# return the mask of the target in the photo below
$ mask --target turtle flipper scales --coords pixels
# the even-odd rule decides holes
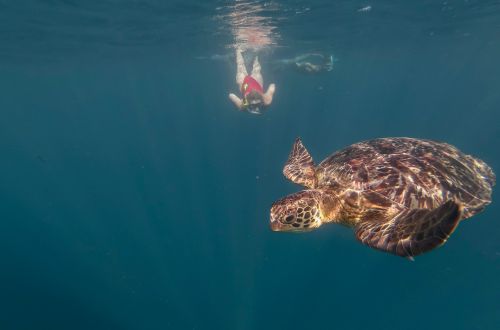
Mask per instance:
[[[356,237],[363,243],[373,248],[412,259],[412,257],[423,253],[433,249],[445,243],[456,227],[462,215],[462,206],[451,200],[432,210],[424,209],[408,209],[401,212],[392,219],[386,222],[372,222],[366,221],[359,224],[356,229]]]
[[[293,182],[307,187],[313,189],[316,185],[315,166],[312,158],[306,149],[303,145],[300,138],[297,138],[290,153],[289,157],[284,167],[283,172],[284,176]]]

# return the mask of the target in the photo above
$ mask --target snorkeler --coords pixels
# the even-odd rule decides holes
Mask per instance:
[[[326,55],[319,53],[309,53],[300,55],[292,59],[285,59],[277,61],[275,63],[276,68],[282,68],[286,66],[290,66],[298,71],[311,74],[331,71],[333,68],[333,64],[336,59],[334,59],[333,55]]]
[[[243,97],[241,98],[232,93],[229,94],[229,98],[240,110],[249,112],[253,114],[262,114],[261,110],[265,107],[269,106],[272,102],[275,89],[275,84],[270,84],[266,92],[264,92],[263,85],[263,78],[261,72],[261,67],[257,55],[254,60],[251,74],[248,75],[242,54],[241,49],[237,48],[236,51],[236,60],[237,68],[236,81]]]

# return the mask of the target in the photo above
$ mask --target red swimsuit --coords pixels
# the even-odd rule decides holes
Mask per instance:
[[[246,76],[241,87],[241,91],[243,95],[244,98],[248,95],[254,90],[262,94],[264,93],[262,86],[252,77],[250,76]]]

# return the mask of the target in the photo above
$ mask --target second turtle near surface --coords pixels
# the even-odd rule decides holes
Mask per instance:
[[[421,254],[444,244],[456,227],[459,221],[470,217],[483,210],[491,201],[492,187],[495,183],[495,176],[491,168],[482,161],[464,153],[449,144],[434,141],[408,138],[381,138],[354,144],[333,154],[316,166],[300,139],[296,140],[283,171],[286,178],[308,188],[277,201],[272,205],[270,218],[271,230],[300,232],[313,230],[325,223],[338,223],[353,227],[357,238],[363,243],[373,248],[408,258]]]

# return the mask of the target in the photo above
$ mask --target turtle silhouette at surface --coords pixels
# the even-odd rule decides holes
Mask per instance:
[[[285,177],[307,189],[290,195],[273,203],[270,214],[271,229],[275,231],[305,232],[319,227],[324,223],[337,223],[353,227],[358,240],[373,248],[411,259],[415,256],[431,250],[445,243],[460,221],[481,212],[491,201],[492,187],[495,183],[495,176],[490,167],[481,160],[465,154],[452,145],[435,141],[410,138],[381,138],[354,144],[329,156],[316,166],[300,139],[296,140],[283,171]]]

